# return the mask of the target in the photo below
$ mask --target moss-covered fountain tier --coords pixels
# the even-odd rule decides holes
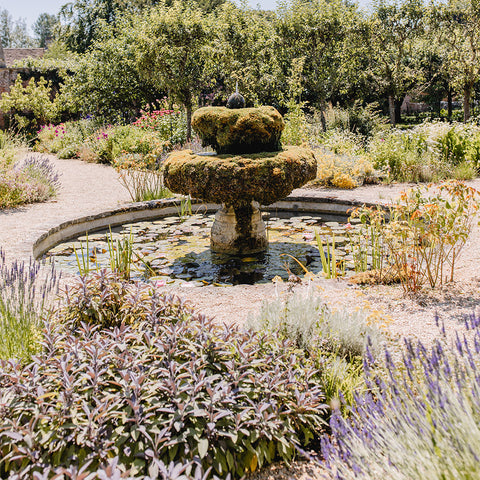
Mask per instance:
[[[208,202],[223,203],[222,208],[217,213],[211,232],[211,249],[216,252],[236,254],[246,254],[262,251],[267,248],[266,231],[257,204],[268,205],[285,197],[295,188],[300,187],[316,176],[316,161],[312,151],[307,148],[294,147],[280,150],[280,138],[284,125],[281,115],[272,107],[230,109],[223,107],[205,107],[196,111],[192,120],[192,125],[199,135],[204,145],[210,145],[215,148],[218,154],[195,154],[190,150],[171,153],[164,165],[165,183],[171,191],[199,198]]]

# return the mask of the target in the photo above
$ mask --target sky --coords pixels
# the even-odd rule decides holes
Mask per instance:
[[[24,19],[29,27],[31,27],[41,13],[57,14],[62,5],[69,2],[69,0],[0,0],[0,8],[8,10],[14,20],[18,20],[20,18]],[[275,0],[249,0],[250,5],[255,8],[259,5],[264,9],[275,9],[277,1]],[[360,0],[358,4],[363,5],[369,3],[369,0]]]

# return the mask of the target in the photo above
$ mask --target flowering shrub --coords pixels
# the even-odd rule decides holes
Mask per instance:
[[[65,305],[58,312],[58,321],[47,325],[43,337],[43,349],[29,364],[3,363],[0,370],[0,473],[3,478],[16,473],[31,478],[48,468],[82,469],[84,473],[95,472],[116,456],[118,469],[133,478],[154,474],[160,463],[196,461],[224,478],[229,472],[239,477],[277,459],[291,460],[295,453],[295,445],[307,446],[316,431],[321,430],[326,413],[318,372],[309,360],[292,342],[218,325],[202,316],[197,316],[179,300],[156,292],[153,286],[106,286],[110,282],[119,282],[109,275],[101,274],[92,282],[85,280],[65,297]]]
[[[159,135],[160,139],[169,143],[172,145],[179,144],[184,144],[186,140],[186,120],[182,112],[178,110],[162,109],[143,113],[132,125],[145,130],[154,131]]]
[[[92,119],[84,119],[78,121],[66,122],[56,125],[49,124],[41,127],[37,134],[38,141],[35,147],[38,151],[51,153],[55,153],[60,158],[73,158],[78,156],[79,148],[85,143],[86,139],[92,135],[99,127],[98,123]]]
[[[385,478],[390,480],[465,479],[479,478],[480,472],[480,417],[479,413],[480,395],[480,318],[473,316],[466,320],[466,326],[470,331],[468,338],[457,336],[452,347],[437,339],[429,350],[420,342],[407,341],[401,360],[393,361],[391,352],[386,351],[383,368],[374,368],[373,359],[367,356],[365,360],[366,376],[369,392],[358,396],[356,405],[347,419],[336,413],[331,420],[332,436],[323,438],[322,449],[326,468],[336,480]]]
[[[390,207],[388,213],[382,209],[361,208],[354,211],[351,217],[358,217],[365,228],[356,240],[366,250],[365,238],[370,245],[368,254],[379,259],[377,268],[394,268],[406,291],[416,291],[427,281],[433,289],[437,285],[453,280],[457,257],[466,242],[471,231],[475,215],[480,206],[479,192],[459,181],[451,180],[429,189],[415,188],[403,193],[398,202]]]
[[[153,164],[170,145],[161,139],[154,131],[146,131],[137,127],[127,126],[109,126],[105,128],[98,130],[87,138],[79,150],[79,157],[86,160],[110,163],[122,155],[129,154],[140,154],[145,157],[145,162]]]
[[[171,149],[171,144],[168,139],[164,139],[155,129],[148,129],[133,125],[100,127],[95,120],[82,120],[74,122],[67,122],[56,125],[43,125],[37,133],[38,142],[35,148],[39,151],[57,154],[61,158],[69,158],[78,157],[86,161],[110,163],[122,155],[129,154],[140,154],[146,157],[145,162],[155,162],[165,150]]]

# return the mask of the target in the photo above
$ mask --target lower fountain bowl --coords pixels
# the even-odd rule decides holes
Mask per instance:
[[[282,151],[235,155],[198,155],[189,150],[176,152],[172,152],[164,163],[164,177],[166,186],[173,192],[191,196],[207,202],[222,203],[226,205],[233,205],[255,201],[262,205],[269,205],[289,195],[292,190],[300,187],[316,177],[317,162],[311,149],[299,147],[291,147]]]

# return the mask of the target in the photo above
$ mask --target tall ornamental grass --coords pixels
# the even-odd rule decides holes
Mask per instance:
[[[333,478],[340,480],[353,480],[385,478],[391,480],[463,480],[480,478],[480,317],[473,315],[466,321],[467,335],[457,335],[450,346],[446,341],[445,331],[442,326],[443,338],[435,341],[432,347],[427,347],[420,342],[406,341],[402,359],[394,361],[390,351],[386,350],[383,368],[374,367],[372,358],[367,355],[365,361],[366,381],[370,391],[356,397],[356,405],[346,417],[337,412],[331,419],[332,436],[323,438],[322,449],[326,467]]]
[[[38,352],[41,331],[44,321],[48,316],[53,303],[53,298],[58,288],[58,278],[54,269],[48,271],[42,270],[39,263],[31,262],[27,264],[21,262],[7,263],[4,252],[0,249],[0,359],[22,358],[27,359],[32,355]]]

